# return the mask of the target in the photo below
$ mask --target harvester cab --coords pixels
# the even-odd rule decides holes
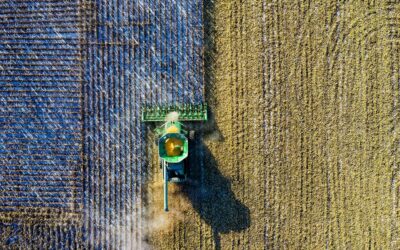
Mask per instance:
[[[186,181],[187,177],[187,171],[189,167],[188,159],[189,151],[189,139],[193,139],[194,135],[194,131],[185,131],[183,122],[203,121],[207,121],[207,105],[200,104],[202,105],[188,105],[178,106],[156,107],[149,107],[145,106],[142,110],[142,122],[164,122],[154,130],[157,137],[158,151],[160,162],[160,166],[163,172],[164,200],[164,210],[168,212],[168,183],[182,183]]]

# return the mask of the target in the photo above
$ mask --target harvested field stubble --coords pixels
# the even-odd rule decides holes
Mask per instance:
[[[192,177],[198,182],[196,188],[187,187],[190,191],[182,191],[190,205],[181,218],[173,224],[173,229],[162,235],[153,235],[149,241],[158,249],[240,249],[246,246],[252,249],[274,248],[295,249],[363,249],[368,248],[399,249],[399,85],[400,3],[396,1],[226,1],[218,0],[205,2],[206,74],[207,93],[213,119],[203,132],[204,142],[197,146],[192,160],[196,170]],[[212,198],[219,198],[215,193],[222,192],[227,200],[201,199],[205,189],[213,193]],[[236,214],[236,225],[229,220],[235,217],[228,212]],[[221,211],[217,218],[215,208]]]

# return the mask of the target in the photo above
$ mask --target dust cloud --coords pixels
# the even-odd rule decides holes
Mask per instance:
[[[178,121],[179,117],[179,113],[174,111],[175,112],[172,112],[168,113],[165,119],[166,122],[173,122]]]

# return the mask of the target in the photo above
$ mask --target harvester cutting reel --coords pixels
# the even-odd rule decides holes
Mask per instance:
[[[200,105],[179,105],[160,107],[153,107],[145,106],[142,110],[142,122],[162,122],[162,125],[155,129],[155,133],[157,136],[158,153],[160,160],[160,166],[163,170],[164,188],[164,210],[168,212],[168,182],[181,183],[186,181],[189,166],[188,161],[189,151],[189,143],[188,139],[194,139],[194,131],[187,132],[184,128],[184,122],[203,121],[207,121],[207,105],[202,104]]]

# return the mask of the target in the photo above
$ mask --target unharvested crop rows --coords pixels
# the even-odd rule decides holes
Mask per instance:
[[[0,136],[0,195],[0,248],[64,248],[68,249],[85,248],[142,249],[146,243],[143,228],[145,207],[143,186],[147,172],[145,140],[146,127],[140,122],[140,107],[145,104],[199,103],[204,102],[201,59],[202,35],[201,1],[176,1],[92,0],[71,1],[53,0],[27,1],[0,1],[0,68],[0,99],[4,105],[0,106],[0,125],[2,129]]]
[[[81,237],[80,222],[82,218],[82,159],[81,150],[82,136],[78,129],[81,125],[81,112],[80,101],[82,97],[79,58],[79,46],[78,17],[67,12],[60,13],[57,17],[49,15],[46,19],[35,20],[26,17],[33,14],[37,8],[48,13],[52,12],[42,1],[24,2],[31,8],[25,9],[16,3],[1,1],[0,6],[0,36],[1,40],[0,47],[0,124],[1,129],[0,136],[0,249],[16,248],[23,249],[44,247],[49,248],[77,248]],[[66,27],[55,30],[50,25],[56,19],[60,21],[68,20]],[[5,14],[14,11],[24,10],[24,14],[9,16]],[[65,65],[47,63],[56,57],[59,62],[65,62]],[[78,1],[70,1],[70,7],[77,11]],[[32,30],[24,30],[24,26],[36,27]],[[54,31],[58,31],[63,35],[54,36]],[[58,101],[55,108],[54,99]],[[67,123],[71,120],[73,125]]]

